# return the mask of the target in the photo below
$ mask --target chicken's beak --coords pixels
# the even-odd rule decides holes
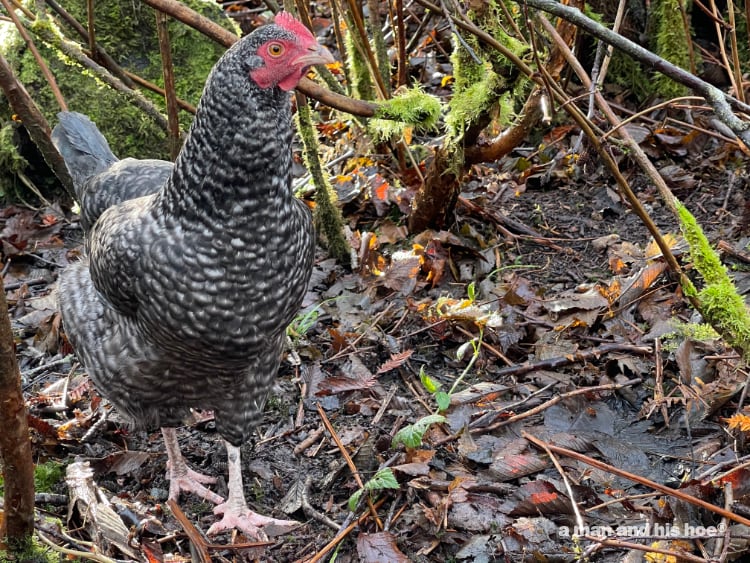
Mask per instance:
[[[329,50],[325,47],[316,43],[308,48],[309,53],[303,55],[296,59],[295,63],[298,65],[307,67],[319,64],[327,64],[334,63],[335,59]]]

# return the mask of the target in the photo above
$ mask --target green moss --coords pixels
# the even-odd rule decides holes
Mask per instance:
[[[481,67],[485,69],[477,80],[468,82],[464,87],[459,88],[457,80],[452,98],[448,106],[449,110],[446,116],[446,124],[452,138],[461,138],[466,128],[474,122],[484,113],[488,111],[496,99],[495,93],[502,87],[502,80],[492,71],[489,63]],[[470,65],[475,68],[479,68],[479,65]]]
[[[0,562],[47,563],[59,563],[63,560],[63,556],[51,550],[38,542],[36,538],[32,537],[22,545],[14,546],[12,551],[0,550]],[[54,486],[63,481],[64,477],[64,465],[53,462],[35,465],[34,478],[35,492],[52,492]],[[4,493],[2,473],[0,471],[0,497]]]
[[[42,544],[33,536],[25,545],[17,546],[13,552],[0,550],[0,562],[37,563],[61,563],[64,561],[70,561],[70,559],[66,559],[64,555],[54,551],[48,547]],[[77,559],[74,561],[81,561]]]
[[[64,480],[65,465],[58,463],[50,461],[43,464],[37,464],[34,471],[35,490],[38,492],[53,492],[53,487]]]
[[[515,101],[525,99],[531,84],[527,78],[519,74],[511,62],[495,49],[487,48],[473,36],[467,34],[463,37],[471,51],[461,41],[455,40],[451,61],[453,66],[454,86],[453,96],[448,105],[448,110],[445,121],[449,132],[449,142],[456,144],[462,139],[465,131],[485,116],[490,115],[500,127],[511,123],[516,114]],[[480,12],[469,11],[468,17],[521,59],[528,51],[528,45],[507,34],[504,27],[508,22],[503,9],[499,5],[500,0],[484,3]],[[498,101],[509,92],[513,92],[513,96],[505,97],[503,107],[497,108]],[[521,13],[515,10],[519,19]],[[478,62],[471,52],[479,58]]]
[[[344,40],[346,52],[346,63],[348,67],[348,75],[351,81],[350,90],[350,95],[358,99],[365,100],[375,100],[375,92],[371,74],[367,64],[359,48],[357,48],[355,32],[351,31],[353,23],[347,17],[347,28]]]
[[[437,97],[427,94],[417,87],[405,91],[394,98],[380,103],[375,118],[368,121],[369,129],[374,138],[379,141],[401,136],[406,127],[413,127],[420,131],[429,131],[436,130],[442,110],[442,105]]]
[[[297,125],[303,144],[303,157],[306,165],[312,177],[315,188],[315,201],[314,220],[317,231],[324,236],[330,254],[338,260],[344,263],[348,263],[350,259],[350,249],[343,232],[343,219],[340,208],[336,205],[337,198],[329,179],[321,164],[318,152],[318,141],[312,121],[312,113],[309,104],[299,104],[296,116]]]
[[[744,74],[750,70],[750,46],[747,41],[739,40],[739,38],[744,38],[748,37],[748,33],[750,26],[748,21],[739,5],[735,4],[735,14],[736,34],[738,38],[737,47],[739,54],[738,58],[741,64],[741,69]],[[730,43],[729,38],[727,38],[727,43]]]
[[[679,338],[683,339],[687,338],[692,340],[701,342],[714,340],[721,337],[711,325],[704,323],[687,323],[675,320],[669,323],[675,331],[664,335],[665,341],[672,340]]]
[[[701,306],[701,312],[707,322],[733,347],[741,353],[745,360],[750,359],[750,314],[742,298],[728,275],[726,267],[722,264],[716,251],[711,247],[700,226],[692,215],[680,202],[676,203],[683,233],[690,247],[691,258],[695,267],[706,283],[705,287],[696,294]]]
[[[125,0],[97,0],[95,8],[97,40],[123,67],[163,87],[163,81],[154,10],[141,3],[136,3]],[[170,20],[168,26],[178,96],[194,105],[198,101],[208,72],[224,51],[223,47],[212,41],[199,32],[175,20]],[[184,0],[184,4],[233,32],[239,34],[239,30],[232,20],[226,17],[221,9],[214,3],[198,0]],[[66,1],[66,7],[79,21],[86,22],[86,0]]]
[[[385,91],[385,97],[390,99],[391,93],[391,86],[390,79],[391,75],[390,60],[388,54],[388,50],[384,36],[382,24],[380,17],[377,0],[370,0],[368,3],[369,8],[368,12],[367,31],[370,37],[378,67],[378,71]]]
[[[689,32],[685,27],[680,8],[680,0],[659,0],[653,4],[652,17],[655,41],[654,50],[656,54],[668,61],[686,70],[690,70],[690,57],[688,46],[691,39]],[[684,96],[689,93],[688,88],[661,74],[656,74],[654,81],[654,88],[664,98],[670,98]],[[684,1],[685,10],[690,10],[690,1]]]
[[[696,268],[708,285],[721,283],[728,279],[727,268],[722,264],[718,255],[711,246],[702,229],[693,215],[680,202],[676,202],[679,217],[683,234],[690,247],[691,257]]]
[[[704,315],[710,320],[712,324],[732,346],[742,350],[744,359],[750,358],[750,317],[743,299],[738,293],[733,283],[728,279],[719,283],[708,286],[699,293]]]
[[[15,177],[19,172],[23,172],[28,165],[27,160],[19,153],[18,148],[14,139],[16,126],[13,122],[7,122],[0,130],[0,169],[5,173],[0,173],[0,198],[15,191],[16,186]]]
[[[105,85],[85,69],[44,42],[37,39],[36,44],[56,79],[70,110],[82,112],[90,116],[108,140],[114,153],[121,157],[150,158],[170,158],[166,132],[134,105],[129,97]],[[97,40],[123,68],[161,87],[163,82],[154,10],[141,3],[128,0],[98,0],[95,4],[95,26]],[[225,49],[193,29],[175,21],[170,21],[169,28],[178,97],[194,105],[198,101],[210,69]],[[32,55],[14,31],[3,51],[18,76],[52,126],[57,122],[55,115],[60,109],[47,82],[43,77]],[[213,3],[200,0],[185,0],[185,4],[230,30],[237,31],[235,24]],[[65,8],[80,22],[86,23],[86,0],[71,0],[64,3]],[[143,94],[164,112],[164,97],[143,89]],[[14,182],[13,174],[0,166],[0,187]],[[192,114],[180,112],[181,125],[185,131],[192,120]],[[80,42],[79,36],[63,25],[62,31],[68,39]],[[6,103],[0,102],[0,119],[5,120],[10,116]],[[38,21],[34,26],[50,26],[54,24]]]
[[[646,73],[640,63],[629,56],[615,49],[612,56],[607,77],[611,81],[616,84],[631,91],[639,101],[644,100],[653,94],[655,89],[655,85],[647,71]]]

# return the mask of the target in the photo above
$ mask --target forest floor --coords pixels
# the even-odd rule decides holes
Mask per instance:
[[[735,512],[747,514],[746,468],[721,479],[748,454],[742,432],[728,429],[727,418],[737,413],[746,376],[736,354],[717,339],[697,339],[696,316],[641,225],[595,158],[580,158],[576,169],[563,167],[559,158],[577,138],[569,130],[540,153],[521,149],[497,165],[475,167],[467,178],[452,229],[407,237],[398,208],[408,203],[409,191],[389,190],[391,202],[377,201],[367,186],[350,189],[344,212],[360,250],[356,268],[342,268],[320,251],[304,309],[291,328],[292,351],[284,362],[255,442],[243,448],[247,498],[258,513],[299,520],[300,528],[255,548],[238,546],[249,539],[225,534],[211,539],[213,561],[566,561],[589,555],[593,561],[641,561],[646,554],[694,554],[695,560],[744,551],[748,528],[627,477],[636,475],[720,507],[728,503],[723,486],[732,481]],[[39,507],[40,516],[57,516],[60,522],[39,524],[54,541],[82,551],[89,540],[117,561],[190,561],[190,531],[194,546],[215,519],[210,504],[183,495],[180,521],[167,507],[166,459],[160,433],[131,432],[97,394],[62,338],[53,292],[60,268],[77,257],[81,234],[74,216],[55,205],[37,208],[16,205],[2,210],[4,253],[11,257],[5,276],[38,463],[59,469]],[[721,140],[702,134],[692,137],[652,125],[641,127],[643,143],[674,191],[698,219],[713,243],[731,251],[724,256],[741,291],[747,290],[748,198],[746,157]],[[209,413],[196,413],[196,422],[180,430],[182,448],[191,466],[220,479],[214,490],[226,495],[224,450]],[[662,232],[675,234],[674,247],[684,265],[691,262],[676,221],[626,157],[619,163]],[[104,501],[80,493],[94,484],[127,525],[108,527],[88,510]],[[351,512],[348,501],[364,483],[369,490]],[[87,462],[94,473],[87,476],[75,462]],[[522,153],[532,167],[519,166]],[[335,547],[325,548],[341,531]]]
[[[339,265],[320,246],[304,308],[289,329],[290,344],[255,440],[242,448],[246,495],[252,509],[264,515],[299,521],[299,528],[261,543],[229,532],[207,540],[204,533],[216,519],[210,504],[188,494],[169,507],[166,457],[160,432],[134,432],[98,394],[65,339],[54,295],[60,270],[80,257],[82,232],[69,201],[17,204],[0,209],[3,273],[29,414],[37,472],[37,532],[85,559],[124,561],[426,562],[555,561],[729,561],[748,549],[750,504],[747,432],[750,414],[744,408],[746,366],[725,343],[703,327],[641,221],[620,195],[613,179],[571,125],[558,123],[496,163],[474,166],[466,176],[450,229],[409,234],[405,226],[419,175],[398,168],[388,146],[377,155],[355,124],[334,113],[319,127],[325,162],[340,161],[331,171],[356,258],[352,267]],[[720,254],[743,296],[750,290],[750,196],[747,154],[717,134],[701,109],[684,121],[685,111],[661,109],[627,126],[675,194],[693,213]],[[196,412],[192,423],[179,430],[182,451],[193,468],[218,478],[213,490],[227,496],[225,451],[210,412]],[[677,222],[652,185],[626,154],[614,155],[622,172],[698,288],[702,286]],[[425,90],[447,99],[447,61],[433,68],[422,58]],[[425,144],[428,154],[440,141],[414,137],[412,146]]]

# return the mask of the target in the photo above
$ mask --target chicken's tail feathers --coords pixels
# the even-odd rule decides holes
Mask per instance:
[[[51,136],[53,143],[62,156],[73,181],[78,197],[82,186],[89,178],[107,169],[118,160],[111,150],[107,141],[97,127],[95,123],[86,116],[77,112],[58,112],[59,123],[55,127]]]

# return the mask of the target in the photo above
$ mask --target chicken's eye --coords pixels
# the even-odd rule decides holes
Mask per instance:
[[[269,45],[268,50],[269,54],[274,57],[278,57],[282,55],[284,51],[284,47],[282,44],[274,42]]]

